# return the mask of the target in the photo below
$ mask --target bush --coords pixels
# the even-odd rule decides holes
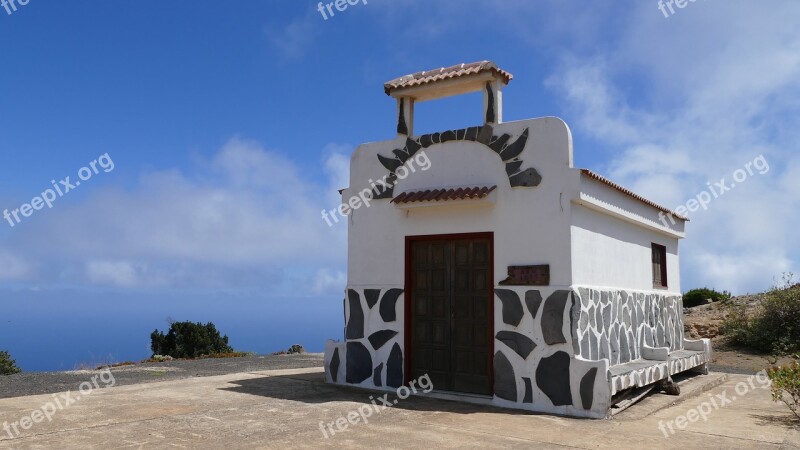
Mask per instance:
[[[14,359],[12,359],[9,353],[5,351],[0,351],[0,375],[10,375],[20,373],[21,369],[17,367]]]
[[[287,351],[288,354],[302,354],[307,353],[305,349],[302,345],[296,344],[290,347]]]
[[[772,396],[774,401],[781,401],[789,408],[798,419],[800,419],[800,364],[796,361],[788,366],[769,369],[768,374],[771,381]]]
[[[206,324],[187,322],[172,322],[167,335],[155,329],[151,336],[151,349],[154,355],[170,356],[174,358],[195,358],[223,353],[232,353],[233,349],[228,344],[228,336],[221,336],[213,323]]]
[[[785,276],[783,285],[774,287],[764,295],[764,299],[755,311],[751,314],[747,313],[744,306],[733,307],[721,328],[722,333],[726,335],[728,342],[734,345],[748,348],[763,353],[771,353],[777,355],[783,355],[800,352],[800,285],[791,285],[791,275]]]
[[[683,295],[683,303],[684,307],[693,307],[706,304],[706,300],[710,299],[714,302],[716,302],[730,299],[731,295],[728,291],[719,292],[715,290],[706,288],[699,289],[694,289],[687,292]]]

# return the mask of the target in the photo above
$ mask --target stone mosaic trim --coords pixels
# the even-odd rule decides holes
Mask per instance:
[[[612,395],[626,389],[651,384],[677,373],[704,366],[711,356],[710,343],[705,341],[684,341],[682,332],[683,322],[680,296],[660,293],[601,290],[586,288],[565,289],[498,286],[495,290],[495,306],[494,403],[501,406],[568,415],[599,418],[608,415]],[[403,320],[403,289],[364,289],[350,288],[345,299],[346,341],[329,343],[326,347],[325,368],[328,381],[386,389],[399,387],[404,380]]]
[[[535,380],[537,385],[545,394],[550,400],[554,406],[573,405],[572,395],[570,383],[570,366],[571,360],[570,355],[562,351],[541,359],[537,367]]]
[[[401,300],[403,289],[392,288],[390,289],[347,289],[345,303],[345,342],[329,341],[326,351],[325,369],[328,379],[333,382],[342,382],[369,387],[400,387],[404,381],[403,352],[400,342],[402,324],[397,321],[397,307],[402,308]]]
[[[517,382],[512,364],[503,352],[499,351],[495,353],[493,364],[495,373],[494,380],[494,395],[503,399],[516,402],[518,397],[517,390]]]
[[[700,352],[683,351],[679,351],[674,353],[669,357],[668,366],[670,375],[674,375],[700,366],[711,361],[709,361],[704,353]]]
[[[619,366],[611,371],[611,391],[613,395],[630,388],[646,386],[668,377],[668,368],[666,362],[643,361],[638,363],[628,363],[631,367]],[[624,371],[618,373],[614,370],[624,369]]]
[[[394,196],[393,187],[397,181],[396,170],[420,150],[438,144],[454,141],[476,142],[482,144],[498,154],[504,163],[509,180],[512,187],[535,187],[541,183],[542,177],[535,168],[521,169],[523,162],[519,157],[525,148],[529,138],[529,129],[525,129],[520,136],[514,138],[509,134],[495,135],[495,131],[492,125],[487,124],[483,126],[422,135],[414,139],[407,137],[403,148],[393,150],[393,156],[376,155],[380,162],[390,172],[385,182],[392,187],[382,186],[377,186],[374,198],[379,199],[388,199]]]
[[[670,355],[669,360],[663,362],[648,360],[636,361],[611,368],[612,395],[630,388],[647,386],[676,374],[701,366],[707,362],[705,352],[683,350],[674,352]]]
[[[522,334],[511,331],[501,331],[496,334],[496,339],[502,342],[517,353],[522,359],[526,359],[535,348],[536,346],[532,339]]]
[[[538,289],[495,287],[496,309],[500,311],[495,320],[496,335],[494,363],[495,397],[501,401],[501,405],[539,411],[590,417],[604,417],[607,413],[610,397],[607,361],[586,361],[576,357],[572,350],[572,335],[569,331],[573,325],[571,311],[581,305],[576,292],[568,289]]]
[[[642,347],[668,347],[672,352],[683,348],[683,324],[681,295],[639,292],[617,291],[604,291],[578,287],[577,291],[580,302],[571,313],[578,326],[573,329],[573,344],[575,353],[588,360],[608,359],[611,366],[622,364],[642,358]]]
[[[581,379],[580,385],[579,389],[582,407],[587,410],[591,410],[592,408],[594,397],[594,390],[598,369],[594,367],[587,371]]]

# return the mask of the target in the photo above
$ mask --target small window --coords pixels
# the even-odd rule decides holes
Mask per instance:
[[[666,247],[658,244],[652,243],[652,263],[653,285],[656,288],[668,288],[667,279],[666,250]]]

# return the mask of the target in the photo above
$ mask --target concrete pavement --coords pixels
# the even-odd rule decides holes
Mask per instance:
[[[324,384],[320,368],[262,371],[98,389],[84,396],[79,393],[19,397],[0,400],[0,426],[7,423],[11,432],[0,429],[0,448],[112,449],[117,448],[373,448],[695,448],[800,449],[800,426],[783,406],[772,402],[768,391],[751,380],[746,393],[741,384],[748,385],[747,375],[729,375],[726,382],[701,394],[647,416],[623,413],[613,420],[583,420],[532,414],[413,396],[394,405],[395,393],[386,398],[393,407],[372,406],[370,395],[379,406],[381,394]],[[359,418],[331,436],[338,418],[341,429],[349,416]],[[35,413],[46,410],[51,420]]]

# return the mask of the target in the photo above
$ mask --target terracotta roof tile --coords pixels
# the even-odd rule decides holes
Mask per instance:
[[[401,204],[419,202],[459,200],[470,199],[481,199],[486,197],[498,187],[497,186],[483,186],[441,189],[432,189],[406,192],[399,195],[392,200],[392,203]]]
[[[417,86],[459,77],[478,74],[485,72],[490,72],[501,77],[506,84],[513,79],[513,75],[497,67],[495,63],[491,61],[482,61],[466,64],[461,64],[449,67],[419,72],[403,76],[390,81],[384,84],[386,94],[390,95],[393,90]]]
[[[581,169],[581,173],[586,176],[602,183],[626,195],[646,204],[659,210],[665,213],[670,214],[677,218],[685,221],[689,221],[688,218],[657,204],[634,192],[590,170],[586,169]]]

